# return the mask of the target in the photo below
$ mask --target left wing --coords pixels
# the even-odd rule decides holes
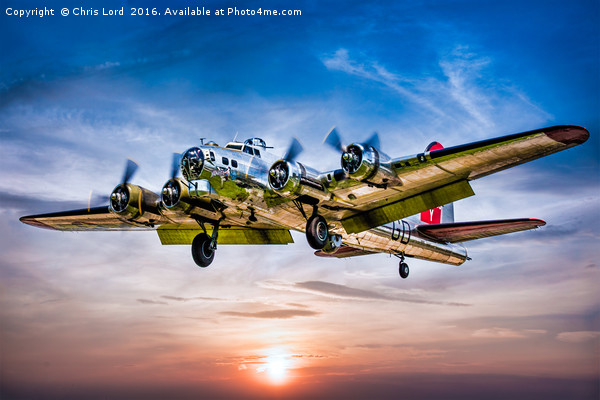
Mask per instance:
[[[110,212],[108,206],[85,209],[34,215],[21,217],[20,221],[26,224],[47,229],[66,231],[83,231],[106,230],[126,230],[143,229],[148,230],[155,229],[150,226],[129,222],[122,219]]]
[[[452,243],[456,243],[522,231],[537,228],[546,224],[545,221],[537,219],[509,219],[505,220],[499,220],[434,224],[435,225],[426,224],[417,226],[416,231],[427,238],[443,242]]]
[[[65,231],[104,231],[127,230],[156,230],[163,245],[182,244],[191,244],[195,236],[205,231],[195,221],[185,224],[178,224],[170,222],[164,217],[160,217],[151,224],[147,223],[138,223],[133,220],[125,220],[112,213],[107,206],[94,208],[20,217],[20,221],[30,225],[42,228]],[[263,223],[259,224],[255,227],[249,227],[236,221],[228,221],[220,227],[217,244],[283,244],[294,243],[289,230]],[[207,228],[207,233],[211,235],[212,229]]]

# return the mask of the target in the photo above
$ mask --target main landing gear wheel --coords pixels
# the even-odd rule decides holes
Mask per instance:
[[[306,228],[306,234],[307,240],[309,244],[313,249],[317,250],[321,250],[326,244],[329,235],[328,230],[327,224],[323,216],[317,215],[312,215],[308,220]]]
[[[215,244],[212,238],[205,233],[200,233],[193,239],[191,250],[193,259],[198,266],[203,268],[209,266],[212,262],[214,258],[215,254]]]
[[[402,278],[405,279],[409,276],[409,266],[405,263],[402,260],[399,264],[399,273]]]

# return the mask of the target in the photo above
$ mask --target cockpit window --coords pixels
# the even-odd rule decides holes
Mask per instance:
[[[258,149],[254,149],[254,152],[255,156],[259,157],[259,158],[261,157],[260,152]]]
[[[249,146],[246,145],[245,147],[244,145],[243,152],[247,153],[251,155],[253,155],[253,149]]]
[[[241,151],[242,149],[242,145],[240,144],[232,143],[228,143],[225,148],[235,150]]]

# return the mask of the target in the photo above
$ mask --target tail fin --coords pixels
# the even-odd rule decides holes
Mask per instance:
[[[454,222],[454,210],[453,203],[449,203],[449,204],[426,211],[422,212],[420,215],[420,220],[425,223],[429,224],[452,223]]]
[[[420,216],[420,220],[425,223],[429,224],[452,223],[454,222],[454,212],[453,203],[451,203],[446,205],[422,212]],[[429,152],[442,149],[444,148],[439,142],[435,141],[429,144],[424,151]]]
[[[432,142],[426,147],[425,152],[435,151],[436,150],[443,149],[444,147],[439,142],[433,141],[435,142]]]

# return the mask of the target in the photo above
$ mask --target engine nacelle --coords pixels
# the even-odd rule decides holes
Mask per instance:
[[[166,210],[174,212],[181,212],[186,213],[193,208],[193,206],[190,201],[189,189],[187,184],[181,178],[175,178],[168,180],[161,190],[161,213]]]
[[[333,254],[337,252],[338,250],[342,245],[342,237],[338,234],[334,234],[328,236],[325,246],[320,250],[323,252],[329,254]]]
[[[143,223],[151,223],[160,217],[157,207],[158,201],[158,195],[151,191],[140,186],[129,184],[119,184],[111,193],[109,207],[110,211],[123,219],[130,220],[134,220]]]
[[[353,179],[363,181],[368,181],[375,184],[382,185],[397,181],[397,177],[389,166],[390,158],[373,147],[366,144],[358,143],[354,143],[347,147],[341,158],[341,165],[343,170]]]
[[[319,180],[317,172],[309,171],[300,163],[283,160],[279,160],[273,164],[269,171],[269,186],[276,192],[282,196],[287,197],[294,197],[307,196],[315,199],[319,201],[331,199],[331,195]]]

